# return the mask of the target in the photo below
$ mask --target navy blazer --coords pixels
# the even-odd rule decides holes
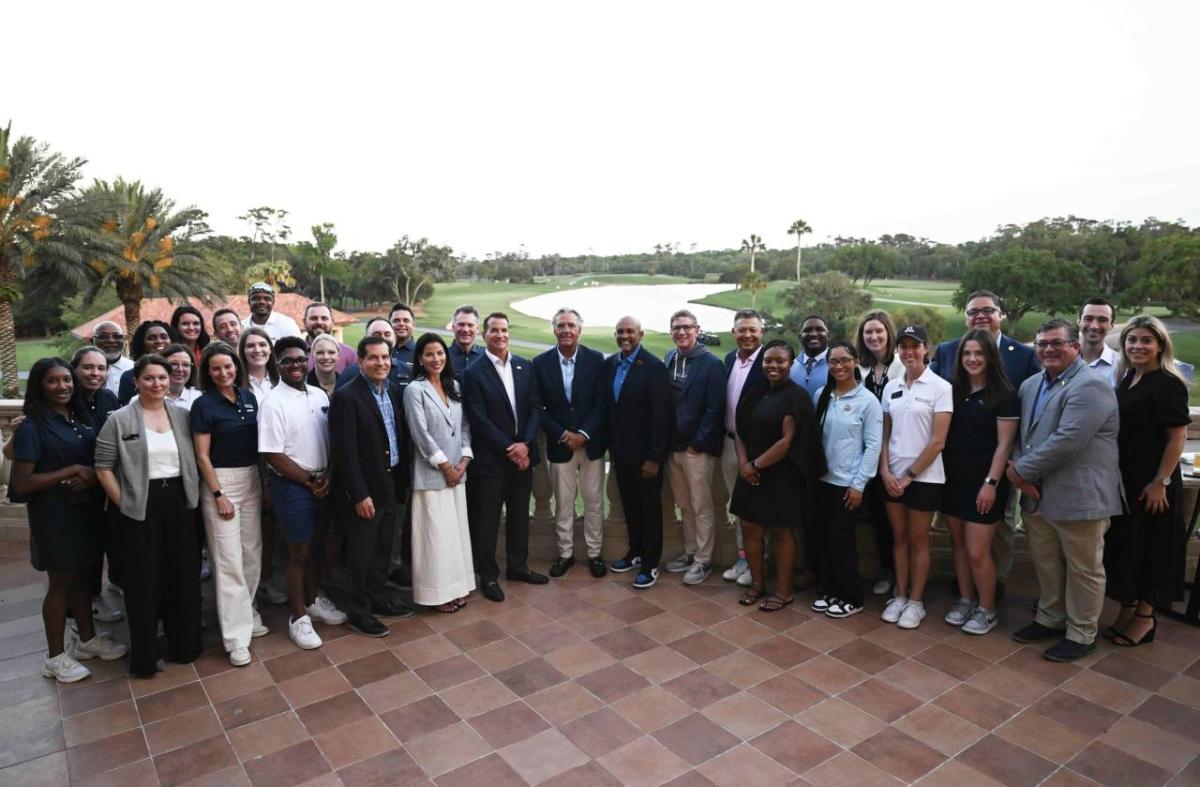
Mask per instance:
[[[606,358],[603,377],[603,393],[607,417],[610,451],[613,462],[626,466],[639,466],[648,460],[661,464],[666,460],[675,419],[673,412],[667,370],[663,362],[642,346],[623,383],[619,400],[613,398],[613,385],[620,351]]]
[[[758,354],[749,371],[739,397],[738,406],[749,391],[757,387],[765,387],[767,383],[762,369],[764,350],[760,347]],[[732,372],[734,362],[739,350],[735,349],[725,355],[724,362],[725,377],[727,381]]]
[[[393,408],[395,432],[399,453],[398,466],[391,472],[389,443],[382,414],[366,377],[359,375],[334,392],[328,413],[330,434],[336,438],[330,441],[332,481],[337,499],[350,508],[370,496],[378,508],[391,501],[404,499],[408,475],[408,431],[405,424],[402,388],[390,383],[387,392]]]
[[[463,403],[469,422],[474,458],[470,466],[470,473],[480,476],[501,475],[510,467],[515,467],[505,454],[508,446],[518,442],[525,442],[529,447],[530,468],[538,463],[537,438],[540,421],[540,406],[532,365],[528,360],[510,353],[509,363],[512,367],[517,414],[516,422],[503,383],[489,358],[481,357],[469,365],[463,374]]]
[[[535,357],[532,362],[541,405],[541,426],[546,435],[547,460],[558,464],[570,461],[573,451],[559,440],[566,431],[583,432],[589,435],[584,450],[591,461],[602,457],[606,449],[605,412],[602,384],[603,380],[604,355],[580,344],[576,349],[570,403],[566,398],[558,349],[553,348]]]
[[[1040,373],[1041,367],[1032,348],[1002,333],[998,347],[1007,377],[1014,390],[1018,390],[1025,379]],[[961,338],[956,338],[938,344],[929,365],[932,370],[948,381],[953,382],[955,360]]]
[[[687,373],[682,388],[674,394],[675,426],[672,447],[676,453],[689,448],[718,457],[722,452],[725,429],[725,377],[720,360],[713,354],[706,350],[686,360]],[[666,354],[665,363],[670,381],[671,370],[678,351],[674,348]]]

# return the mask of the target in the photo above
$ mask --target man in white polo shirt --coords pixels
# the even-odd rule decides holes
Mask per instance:
[[[251,312],[250,316],[242,320],[243,327],[258,327],[266,331],[273,343],[285,336],[301,337],[301,332],[296,322],[289,316],[274,312],[275,294],[274,288],[266,282],[256,282],[249,287],[248,302]]]

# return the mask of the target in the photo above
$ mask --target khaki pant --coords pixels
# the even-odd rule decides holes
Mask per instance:
[[[722,508],[727,512],[738,474],[738,459],[736,449],[736,443],[734,439],[726,435],[723,442],[723,448],[719,463],[723,482],[725,487],[725,494]],[[739,551],[744,549],[743,533],[737,518],[729,514],[729,518],[736,537],[736,546]]]
[[[1094,642],[1104,599],[1105,571],[1103,563],[1104,535],[1110,524],[1110,519],[1063,521],[1050,520],[1037,513],[1029,513],[1023,517],[1039,585],[1040,595],[1035,620],[1045,626],[1058,629],[1066,628],[1066,638],[1084,645]]]
[[[260,579],[262,551],[261,526],[261,487],[257,465],[243,468],[214,468],[224,496],[235,507],[232,519],[222,519],[217,512],[216,500],[202,483],[200,499],[214,581],[217,612],[223,643],[227,652],[250,645],[253,626],[253,601]]]
[[[1010,572],[1014,561],[1016,533],[1021,530],[1020,491],[1011,488],[1003,518],[996,524],[996,528],[991,546],[991,552],[996,568],[997,580],[1004,580]]]
[[[601,552],[603,529],[604,459],[588,459],[585,448],[574,452],[570,460],[563,463],[546,463],[554,491],[555,507],[555,522],[559,557],[572,557],[574,550],[574,534],[575,502],[577,493],[581,493],[584,501],[584,536],[588,558],[598,557]]]
[[[671,453],[667,462],[667,480],[674,500],[681,510],[685,548],[699,562],[710,566],[715,542],[715,514],[712,496],[711,484],[717,458],[705,453],[695,454],[685,451]]]

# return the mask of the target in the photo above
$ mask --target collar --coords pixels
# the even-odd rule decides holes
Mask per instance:
[[[817,355],[812,357],[805,352],[801,355],[803,359],[800,363],[807,364],[810,359],[813,361],[814,365],[826,360],[828,355],[829,350],[828,347]]]
[[[494,365],[504,367],[511,365],[512,357],[512,353],[509,352],[506,359],[502,360],[490,352],[490,350],[485,350],[484,353],[487,357]]]
[[[763,351],[763,345],[761,344],[748,356],[743,360],[740,354],[740,350],[734,350],[734,363],[745,365],[753,363]]]
[[[624,364],[631,365],[641,349],[641,345],[639,343],[634,350],[630,352],[628,356],[623,356],[618,350],[618,364]]]
[[[556,345],[556,352],[558,356],[560,365],[573,364],[576,362],[579,354],[578,345],[574,354],[569,358],[563,355],[560,349],[559,350]]]

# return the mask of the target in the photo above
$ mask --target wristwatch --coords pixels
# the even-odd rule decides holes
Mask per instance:
[[[914,480],[916,479],[917,475],[910,467],[906,472],[907,477]]]
[[[749,463],[753,469],[757,471],[761,470],[760,466],[758,464],[756,458],[755,460],[751,460]]]
[[[223,497],[223,491],[221,490],[217,490],[212,493],[214,499]]]
[[[985,478],[984,483],[990,486],[994,487],[998,486],[999,480],[989,476]]]
[[[1154,480],[1159,482],[1165,487],[1170,485],[1171,481],[1171,477],[1164,475],[1159,475],[1154,478]]]

